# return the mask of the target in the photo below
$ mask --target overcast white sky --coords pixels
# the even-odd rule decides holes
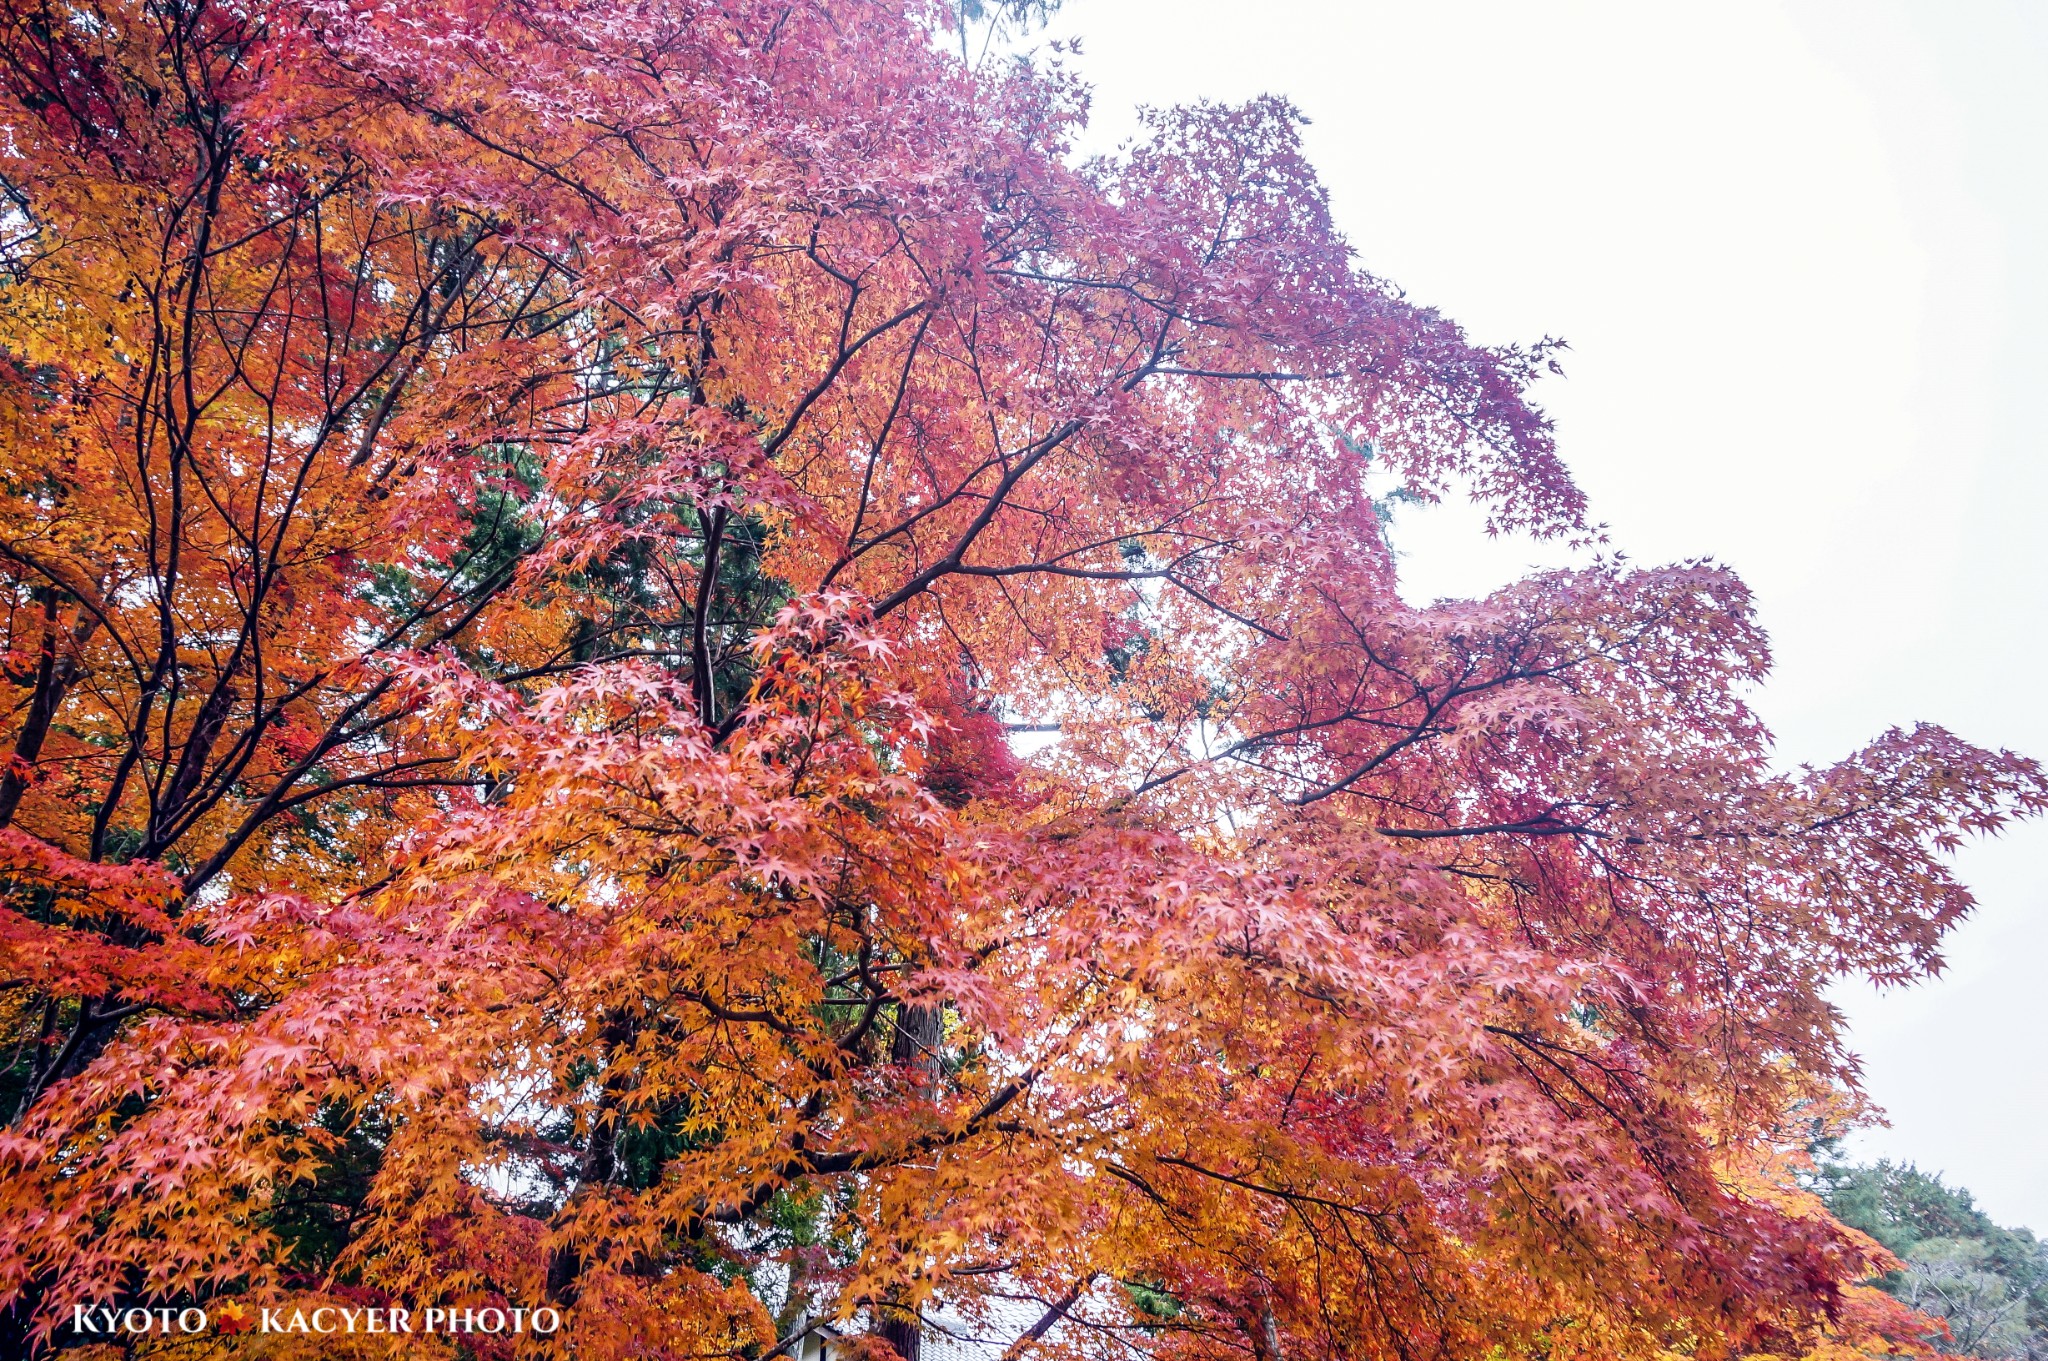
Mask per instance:
[[[1606,0],[1069,0],[1052,33],[1082,39],[1076,65],[1096,86],[1094,143],[1112,144],[1129,131],[1134,106],[1284,93],[1313,120],[1305,139],[1364,264],[1493,341],[1565,336],[1569,377],[1542,390],[1571,464],[1618,547],[1645,562],[1713,554],[1754,586],[1779,664],[1760,701],[1788,761],[1832,759],[1898,722],[1937,721],[1976,741],[2048,758],[2048,556],[2041,551],[2048,492],[2048,5],[2035,0]],[[1997,1219],[2048,1229],[2048,828],[2028,827],[1963,858],[1981,910],[1954,938],[1945,977],[1904,992],[1843,991],[1870,1090],[1893,1120],[1859,1150],[1913,1160],[1972,1190]],[[1529,543],[1486,544],[1470,514],[1446,507],[1396,523],[1413,593],[1423,598],[1481,593],[1555,552]]]

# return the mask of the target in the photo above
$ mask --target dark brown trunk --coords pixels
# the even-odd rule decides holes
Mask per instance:
[[[631,1077],[614,1065],[606,1076],[589,1135],[590,1142],[578,1166],[578,1183],[556,1220],[562,1221],[578,1198],[599,1193],[617,1172],[616,1141],[619,1098]],[[578,1294],[578,1280],[584,1263],[575,1245],[564,1243],[553,1250],[548,1261],[544,1287],[549,1303],[566,1308],[574,1303]],[[634,1032],[629,1018],[617,1012],[608,1017],[599,1038],[608,1063],[632,1038]]]
[[[914,1070],[917,1094],[928,1100],[936,1094],[941,1068],[939,1048],[942,1014],[940,1006],[900,1003],[890,1050],[891,1062]],[[890,1345],[906,1361],[921,1361],[921,1331],[916,1314],[893,1303],[882,1306],[875,1335]]]
[[[903,1361],[921,1361],[921,1331],[917,1320],[914,1316],[904,1314],[894,1317],[885,1317],[877,1330],[877,1335],[895,1349]]]
[[[175,838],[174,827],[200,783],[238,692],[224,675],[207,696],[196,716],[168,789],[151,822],[147,841],[139,854],[140,858],[154,858]]]
[[[939,1048],[941,1029],[941,1009],[936,1006],[904,1004],[899,1008],[890,1055],[892,1063],[912,1066],[917,1070],[919,1094],[928,1098],[935,1093],[941,1070]]]
[[[34,593],[44,608],[35,687],[23,726],[17,737],[12,759],[0,779],[0,828],[9,825],[28,786],[30,771],[38,757],[55,715],[76,672],[75,648],[91,630],[82,626],[74,635],[74,652],[59,656],[58,599],[55,590],[43,587]]]

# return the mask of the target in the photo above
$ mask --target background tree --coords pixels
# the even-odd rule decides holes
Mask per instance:
[[[11,759],[0,792],[10,1122],[0,1152],[0,1295],[15,1347],[56,1343],[54,1302],[339,1300],[564,1309],[560,1354],[772,1358],[827,1318],[902,1352],[925,1311],[1039,1301],[1018,1353],[1294,1357],[1722,1355],[1821,1339],[1882,1253],[1802,1200],[1776,1165],[1797,1109],[1853,1079],[1824,989],[1842,973],[1918,977],[1969,904],[1945,853],[2048,800],[2038,768],[1930,728],[1891,732],[1833,767],[1780,774],[1744,697],[1768,664],[1741,582],[1708,562],[1645,570],[1600,557],[1473,602],[1402,603],[1370,487],[1469,491],[1503,528],[1594,538],[1528,389],[1554,348],[1485,348],[1353,264],[1280,102],[1166,112],[1126,157],[1073,164],[1081,91],[1026,64],[973,74],[933,40],[944,17],[878,0],[526,0],[513,4],[40,0],[5,13],[4,491]],[[1056,749],[1020,768],[999,739],[1003,720],[1060,728]],[[244,1337],[234,1345],[335,1354],[327,1339]]]
[[[1975,1204],[1969,1192],[1952,1187],[1914,1167],[1882,1161],[1874,1165],[1854,1165],[1824,1149],[1813,1182],[1832,1212],[1844,1223],[1865,1232],[1902,1260],[1880,1283],[1887,1292],[1945,1324],[1946,1334],[1932,1337],[1937,1350],[1959,1354],[2035,1361],[2048,1355],[2048,1253],[2029,1230],[2000,1228]]]

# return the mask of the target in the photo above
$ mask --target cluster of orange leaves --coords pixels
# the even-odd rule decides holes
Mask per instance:
[[[771,1359],[828,1327],[872,1355],[1024,1300],[1039,1317],[1010,1355],[1304,1358],[1845,1356],[1915,1346],[1916,1321],[1859,1285],[1885,1258],[1796,1192],[1780,1158],[1854,1081],[1825,988],[1839,976],[1920,977],[1970,900],[1945,865],[1957,841],[2048,805],[2040,769],[1930,728],[1891,732],[1833,767],[1780,773],[1744,697],[1769,664],[1741,582],[1709,562],[1644,570],[1600,556],[1472,602],[1404,603],[1373,491],[1474,495],[1501,529],[1596,539],[1528,389],[1555,349],[1486,347],[1355,266],[1278,102],[1164,113],[1125,155],[1079,164],[1066,147],[1085,99],[1056,66],[967,67],[946,55],[927,6],[855,0],[16,0],[0,18],[0,536],[9,762],[0,781],[0,1018],[12,1056],[0,1119],[0,1334],[24,1349],[66,1342],[72,1304],[557,1306],[560,1334],[463,1340],[472,1354]],[[220,1355],[456,1355],[443,1339],[212,1336]],[[1020,763],[1005,722],[1059,735]]]

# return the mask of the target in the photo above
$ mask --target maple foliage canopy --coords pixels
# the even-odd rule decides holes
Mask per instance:
[[[1402,602],[1373,489],[1474,495],[1499,529],[1592,536],[1529,388],[1552,348],[1487,348],[1356,266],[1278,101],[1160,113],[1126,155],[1082,163],[1067,150],[1085,98],[1055,67],[962,65],[926,7],[868,0],[13,0],[0,19],[0,468],[7,764],[0,776],[0,1015],[11,1054],[0,1134],[0,1302],[21,1345],[52,1344],[72,1302],[556,1305],[566,1324],[533,1355],[771,1358],[822,1324],[912,1352],[917,1315],[1039,1301],[1013,1356],[1604,1357],[1796,1348],[1873,1305],[1845,1288],[1882,1256],[1799,1197],[1779,1172],[1794,1122],[1854,1086],[1826,985],[1845,974],[1918,978],[1970,903],[1945,854],[2048,800],[2039,768],[1926,727],[1891,732],[1833,767],[1779,774],[1744,696],[1769,662],[1742,583],[1710,562],[1646,569],[1605,558],[1427,609]],[[384,1355],[396,1341],[243,1337],[266,1355]],[[1057,726],[1057,742],[1019,762],[1003,725]]]

